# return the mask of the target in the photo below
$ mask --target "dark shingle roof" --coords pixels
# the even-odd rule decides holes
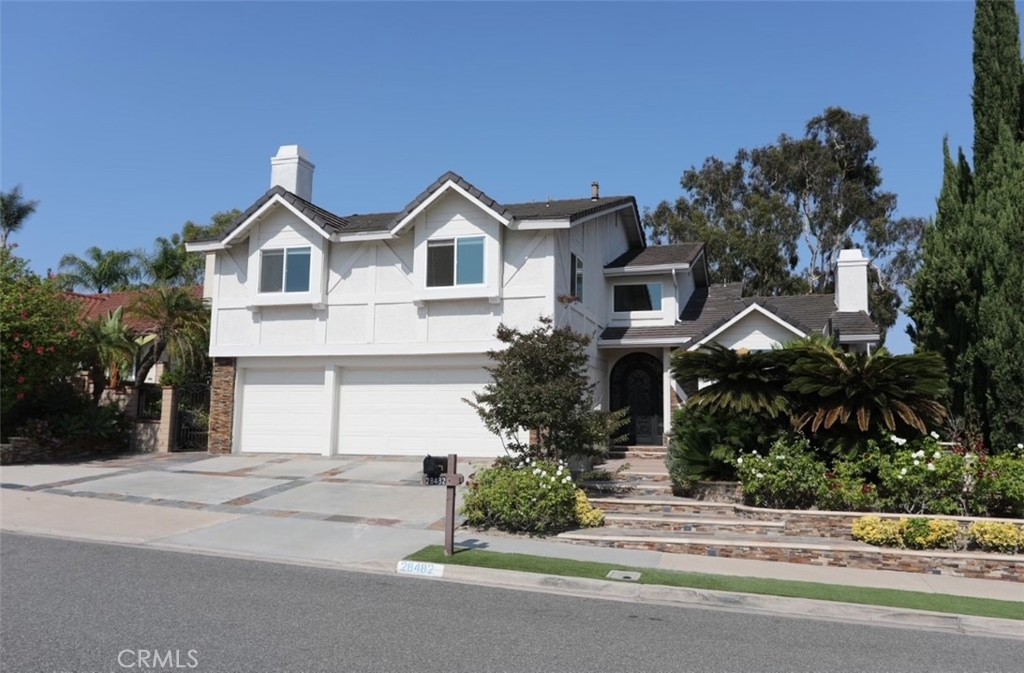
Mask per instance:
[[[805,333],[821,333],[828,325],[836,333],[851,335],[872,335],[880,332],[867,313],[841,313],[836,311],[834,294],[824,294],[765,297],[740,297],[741,283],[730,283],[695,290],[681,312],[678,322],[674,325],[642,327],[608,327],[600,335],[601,341],[672,339],[689,339],[688,343],[697,342],[714,332],[751,305],[756,304]]]
[[[630,267],[659,266],[677,264],[689,264],[693,262],[704,247],[703,243],[696,242],[670,245],[661,245],[630,249],[605,266],[606,269]]]
[[[220,239],[211,240],[222,240],[239,226],[276,194],[282,197],[321,227],[332,233],[386,232],[390,230],[438,189],[450,180],[471,194],[506,219],[528,220],[533,219],[559,219],[568,218],[571,222],[589,215],[630,203],[636,208],[635,198],[629,196],[607,197],[596,199],[572,199],[502,205],[454,172],[448,171],[436,180],[408,204],[402,211],[340,216],[303,199],[279,186],[270,189],[238,218]]]

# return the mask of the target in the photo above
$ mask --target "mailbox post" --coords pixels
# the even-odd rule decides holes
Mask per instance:
[[[444,552],[445,556],[452,556],[454,552],[454,529],[456,494],[456,487],[464,481],[463,475],[457,473],[457,454],[448,454],[447,469],[445,476],[446,498],[445,533]]]

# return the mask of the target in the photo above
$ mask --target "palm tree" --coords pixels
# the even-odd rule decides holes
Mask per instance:
[[[807,343],[792,349],[795,355],[790,370],[790,378],[785,390],[792,395],[796,412],[792,421],[797,429],[809,428],[813,434],[823,430],[834,430],[838,433],[877,437],[885,430],[892,432],[916,431],[923,434],[940,425],[946,417],[946,409],[939,401],[947,390],[947,377],[942,357],[930,352],[894,356],[882,347],[870,355],[844,352],[821,344]]]
[[[178,286],[194,285],[198,282],[202,269],[203,260],[200,254],[186,252],[184,241],[179,234],[173,234],[170,239],[159,236],[156,240],[156,248],[152,254],[146,256],[143,264],[146,275],[156,284],[162,284]]]
[[[38,201],[27,201],[22,197],[21,186],[17,185],[6,193],[0,192],[0,246],[6,246],[9,235],[20,230],[25,220],[34,213],[38,205]]]
[[[734,350],[716,343],[708,343],[699,350],[686,352],[678,351],[672,357],[673,376],[681,383],[710,382],[690,397],[690,403],[716,411],[740,414],[765,415],[773,419],[789,412],[789,405],[783,390],[788,362],[788,351],[760,351]]]
[[[62,257],[59,263],[59,269],[63,277],[71,287],[100,293],[131,289],[133,282],[141,278],[141,271],[138,264],[140,257],[138,252],[113,250],[104,251],[94,245],[86,250],[86,260],[73,254],[68,254]]]
[[[123,307],[119,307],[107,315],[84,322],[82,336],[90,362],[88,368],[90,381],[92,385],[93,402],[98,404],[105,388],[118,386],[120,382],[120,371],[133,363],[140,346],[132,330],[123,322]]]
[[[206,357],[208,349],[210,312],[208,306],[189,289],[163,285],[141,293],[128,308],[129,314],[150,326],[147,330],[153,337],[150,348],[143,353],[136,372],[136,381],[143,381],[152,367],[168,352],[180,364],[194,363],[197,359]]]

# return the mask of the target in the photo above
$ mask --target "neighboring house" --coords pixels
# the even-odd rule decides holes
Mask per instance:
[[[190,243],[187,249],[206,253],[205,296],[212,301],[211,357],[215,358],[209,451],[406,455],[458,453],[473,456],[498,456],[503,448],[464,401],[488,382],[486,351],[501,347],[493,336],[500,322],[530,330],[541,315],[595,338],[588,354],[598,402],[603,408],[631,407],[630,441],[659,443],[669,430],[671,406],[686,398],[669,375],[669,355],[676,348],[696,348],[710,339],[733,347],[764,348],[814,332],[837,335],[841,344],[862,350],[879,341],[878,331],[867,315],[867,263],[856,250],[844,251],[838,270],[836,295],[741,299],[738,286],[709,287],[702,243],[648,247],[634,197],[601,197],[594,182],[590,198],[502,204],[454,173],[447,172],[398,212],[339,216],[312,203],[313,164],[299,146],[283,146],[272,160],[272,185],[220,239]]]
[[[69,298],[82,306],[82,319],[89,320],[104,319],[119,308],[123,309],[123,323],[131,330],[142,337],[153,332],[155,325],[151,322],[132,314],[130,307],[145,290],[133,290],[116,292],[91,294],[70,292],[66,293]],[[169,364],[170,352],[165,352],[160,359],[149,371],[143,383],[156,384],[159,380]],[[120,372],[120,381],[135,383],[135,367],[130,370]],[[143,343],[136,358],[136,364],[140,361],[147,350],[153,346]],[[191,289],[196,297],[201,297],[204,288],[197,286]]]

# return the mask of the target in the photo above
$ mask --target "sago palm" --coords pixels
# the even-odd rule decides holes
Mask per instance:
[[[939,401],[945,393],[947,381],[943,360],[933,352],[893,356],[882,347],[870,355],[842,352],[826,345],[810,343],[790,350],[795,354],[790,370],[790,380],[785,390],[792,395],[796,409],[793,421],[797,429],[809,428],[811,432],[834,429],[878,435],[883,429],[893,432],[910,428],[924,434],[943,422],[947,411]]]
[[[789,406],[783,390],[790,355],[786,350],[762,351],[733,350],[719,344],[709,343],[697,351],[677,352],[672,356],[672,370],[674,378],[681,383],[697,381],[709,382],[690,398],[690,403],[713,410],[737,414],[767,415],[772,418],[788,413]]]

